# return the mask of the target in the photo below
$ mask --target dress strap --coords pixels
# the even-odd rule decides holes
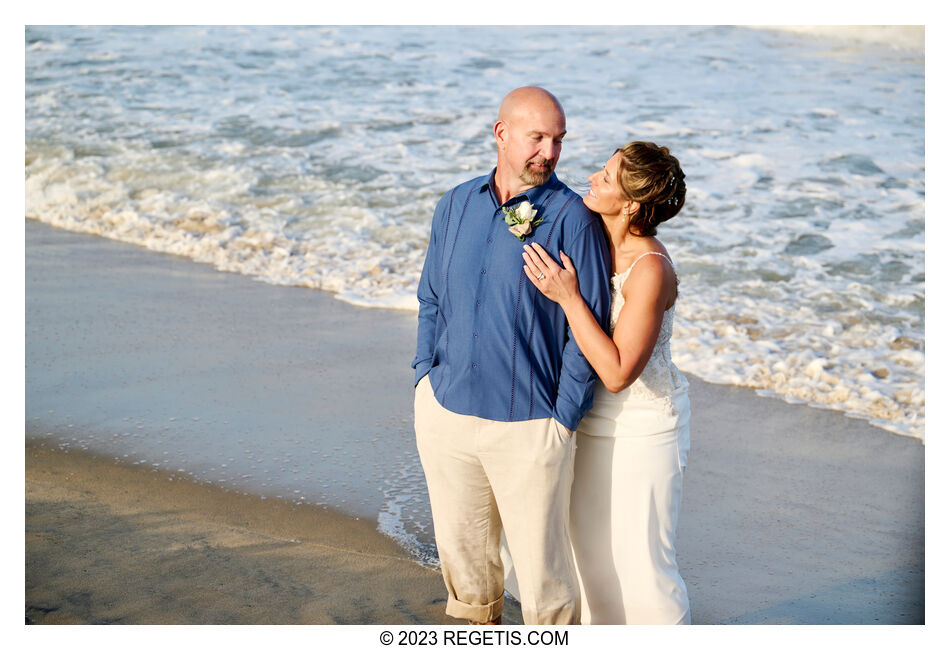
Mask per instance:
[[[645,257],[649,255],[657,255],[662,257],[668,261],[672,267],[673,265],[672,260],[667,256],[660,252],[654,251],[648,251],[638,256],[628,269],[626,273],[629,274],[639,261]]]
[[[668,256],[660,252],[654,251],[649,251],[639,255],[625,272],[614,276],[614,281],[619,281],[618,290],[626,283],[626,281],[633,269],[640,260],[649,255],[657,255],[664,258],[670,265],[674,272],[674,278],[676,283],[677,289],[675,298],[678,297],[678,291],[679,279],[672,261]],[[668,311],[672,309],[672,305],[666,310]]]

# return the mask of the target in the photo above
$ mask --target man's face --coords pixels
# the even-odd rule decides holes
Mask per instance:
[[[537,186],[546,182],[554,171],[561,151],[561,143],[565,133],[565,121],[561,112],[551,105],[527,106],[505,121],[506,128],[505,148],[503,152],[503,158],[509,169],[513,173],[526,185]]]

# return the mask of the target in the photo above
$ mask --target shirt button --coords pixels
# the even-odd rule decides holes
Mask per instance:
[[[478,336],[477,332],[473,334],[474,338],[476,338],[477,340]]]
[[[493,241],[493,237],[488,237],[487,241],[488,243],[492,243]]]
[[[487,270],[484,268],[481,269],[481,274],[486,274]]]
[[[481,306],[482,302],[481,300],[477,300],[476,302],[476,306]]]
[[[477,368],[477,363],[473,363],[472,366],[473,368]]]

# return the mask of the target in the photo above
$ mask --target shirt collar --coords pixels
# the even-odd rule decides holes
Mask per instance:
[[[538,201],[541,196],[559,182],[556,175],[553,171],[551,175],[544,184],[533,187],[512,197],[503,205],[507,205],[525,200],[532,204]],[[499,207],[497,198],[492,190],[493,180],[498,167],[496,167],[485,177],[480,189],[482,191],[489,191],[492,201]]]

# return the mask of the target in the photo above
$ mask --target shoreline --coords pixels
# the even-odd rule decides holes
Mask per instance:
[[[42,228],[115,242],[205,267],[213,272],[244,277],[250,280],[293,291],[302,290],[318,294],[316,301],[332,299],[345,304],[347,309],[355,309],[359,312],[367,310],[386,314],[403,329],[408,322],[415,332],[416,311],[384,303],[375,304],[359,298],[345,291],[335,292],[303,284],[286,284],[282,282],[271,283],[266,277],[246,273],[236,269],[220,269],[207,259],[199,260],[188,254],[179,254],[158,248],[153,249],[140,241],[129,240],[75,228],[74,224],[52,222],[33,217],[26,220],[28,224],[36,224]],[[761,397],[772,398],[794,405],[802,404],[814,409],[826,409],[863,422],[892,434],[915,439],[926,445],[923,433],[905,429],[893,421],[855,410],[849,410],[838,403],[811,402],[789,393],[784,393],[774,386],[767,387],[757,386],[749,383],[743,384],[730,383],[726,380],[702,378],[686,370],[682,371],[692,379],[719,386],[746,388]],[[377,316],[381,320],[389,320],[384,316]],[[767,26],[760,29],[774,29]]]
[[[27,357],[26,377],[28,445],[63,446],[64,468],[95,451],[103,464],[151,474],[152,469],[170,472],[161,485],[227,485],[229,497],[274,504],[257,496],[287,495],[286,506],[317,514],[343,510],[369,529],[339,529],[369,540],[381,526],[394,539],[429,540],[428,504],[412,437],[410,359],[415,318],[351,306],[320,292],[271,285],[130,245],[26,222]],[[710,384],[690,376],[693,411],[692,442],[680,520],[678,554],[689,592],[694,623],[891,624],[923,623],[924,444],[835,412],[757,395],[750,389]],[[346,598],[370,598],[373,587],[350,583]],[[84,592],[86,577],[74,573],[71,591]],[[132,507],[116,492],[111,508]],[[97,554],[93,545],[84,552],[91,563]],[[50,536],[69,522],[51,523]],[[437,571],[435,575],[441,604],[444,593]],[[98,567],[108,571],[111,559],[102,558]],[[69,489],[61,477],[54,490]]]

